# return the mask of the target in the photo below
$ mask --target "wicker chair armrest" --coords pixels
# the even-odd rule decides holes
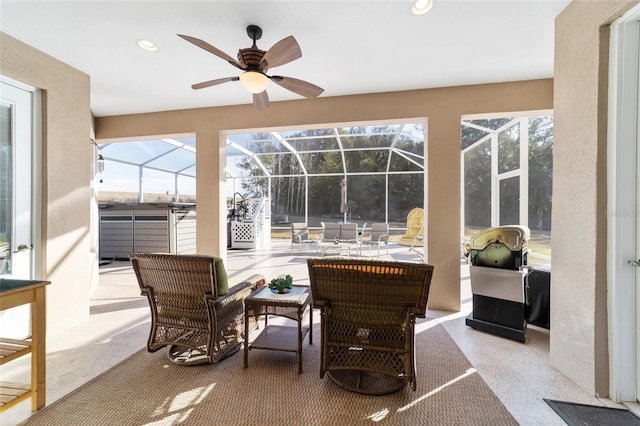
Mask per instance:
[[[249,283],[251,286],[253,292],[266,284],[266,280],[264,276],[260,274],[254,274],[237,285],[240,285],[244,283]]]
[[[313,302],[313,307],[316,308],[322,309],[330,305],[330,301],[322,299],[314,299]]]
[[[416,306],[409,306],[406,310],[414,316],[420,318],[425,318],[426,316],[426,309]]]
[[[238,307],[244,307],[244,299],[266,282],[262,275],[256,274],[230,288],[228,293],[217,298],[212,295],[207,295],[207,298],[215,310],[224,317],[224,313],[233,306]]]

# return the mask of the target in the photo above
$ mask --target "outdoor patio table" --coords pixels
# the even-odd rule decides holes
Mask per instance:
[[[324,256],[332,254],[338,254],[346,249],[347,253],[347,257],[350,257],[352,249],[356,251],[359,255],[361,246],[359,242],[351,242],[347,243],[341,242],[320,242],[317,246],[318,250],[316,250]]]

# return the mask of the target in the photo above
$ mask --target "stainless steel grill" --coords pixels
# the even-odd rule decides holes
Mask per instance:
[[[526,323],[525,315],[528,298],[526,279],[528,274],[527,257],[529,252],[528,243],[530,232],[529,227],[518,225],[489,228],[478,233],[471,238],[469,245],[470,276],[473,295],[473,312],[466,318],[466,324],[476,329],[523,342]]]

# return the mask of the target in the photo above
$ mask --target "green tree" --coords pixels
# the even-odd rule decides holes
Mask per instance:
[[[529,150],[528,227],[549,232],[551,224],[551,211],[553,131],[553,116],[539,116],[528,118]],[[491,227],[491,160],[492,154],[490,140],[487,140],[465,154],[464,161],[465,227]],[[520,144],[519,126],[515,125],[498,134],[498,172],[503,173],[519,168]],[[500,223],[517,223],[519,215],[519,178],[515,177],[500,181]],[[490,134],[490,130],[497,130],[509,122],[511,118],[473,120],[472,124],[490,129],[486,131],[477,128],[463,125],[461,132],[461,149],[468,148]]]
[[[529,118],[529,137],[530,141],[529,148],[529,226],[534,229],[550,231],[551,227],[553,161],[553,116],[541,116]]]

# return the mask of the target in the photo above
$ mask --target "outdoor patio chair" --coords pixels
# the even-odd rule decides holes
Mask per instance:
[[[321,258],[307,259],[313,307],[320,309],[321,319],[320,378],[326,373],[339,385],[354,392],[375,395],[380,395],[398,391],[408,383],[416,391],[415,350],[415,319],[425,317],[430,286],[434,267],[424,263],[388,261],[367,259]]]
[[[299,251],[302,252],[302,249],[305,244],[312,244],[317,241],[309,238],[309,229],[307,223],[291,223],[291,249],[293,252],[293,248],[296,243],[299,247]]]
[[[358,234],[360,241],[362,241],[362,240],[367,228],[367,222],[364,222],[362,227],[359,229]]]
[[[340,239],[340,223],[327,223],[321,222],[322,228],[322,236],[321,240],[324,242],[334,242]]]
[[[339,241],[346,243],[358,243],[358,231],[356,223],[341,223],[340,226],[340,234]]]
[[[242,344],[244,337],[244,298],[266,282],[262,275],[254,275],[229,289],[226,273],[222,259],[213,256],[195,255],[151,254],[134,253],[129,256],[142,293],[148,300],[151,312],[151,329],[146,347],[150,353],[169,345],[168,357],[174,363],[184,365],[195,365],[217,362],[237,352]]]
[[[378,246],[378,256],[380,256],[380,248],[382,245],[386,246],[386,253],[389,254],[389,227],[387,223],[373,223],[369,234],[370,238],[366,240],[364,238],[361,243],[369,246],[369,251],[371,252],[373,246]]]

